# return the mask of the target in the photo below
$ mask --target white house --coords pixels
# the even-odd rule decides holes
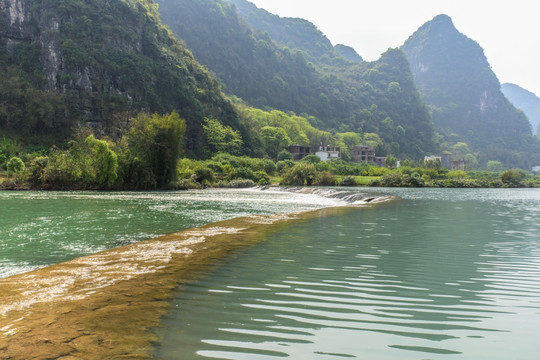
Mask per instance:
[[[325,161],[335,159],[340,159],[341,157],[341,152],[340,147],[330,146],[320,146],[318,151],[314,154],[316,155],[322,160],[320,161]]]

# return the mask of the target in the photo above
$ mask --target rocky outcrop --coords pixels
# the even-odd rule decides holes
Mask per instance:
[[[23,128],[32,133],[53,132],[58,130],[58,116],[70,120],[62,122],[62,127],[79,126],[81,122],[114,136],[123,123],[139,111],[162,113],[175,111],[187,122],[186,146],[189,154],[199,153],[203,147],[202,122],[208,117],[219,120],[223,124],[239,128],[237,115],[229,101],[225,99],[217,82],[210,73],[194,60],[192,53],[162,25],[156,4],[151,0],[0,0],[0,75],[8,74],[15,79],[10,88],[0,86],[0,94],[23,94],[12,101],[10,112],[0,108],[0,127],[18,131]],[[49,93],[63,102],[63,108],[45,101],[40,104],[39,98],[46,98]]]

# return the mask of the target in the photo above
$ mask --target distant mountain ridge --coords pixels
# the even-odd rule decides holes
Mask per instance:
[[[284,18],[259,8],[254,4],[245,0],[224,0],[235,5],[239,15],[247,21],[249,25],[263,33],[267,32],[273,40],[287,47],[301,50],[316,58],[325,54],[329,54],[333,53],[334,48],[329,39],[312,23],[304,19],[298,18]]]
[[[358,62],[362,62],[363,58],[357,53],[355,49],[349,46],[341,44],[338,44],[334,46],[335,51],[340,55],[345,58],[351,61]]]
[[[512,103],[516,108],[523,110],[528,118],[531,125],[533,133],[538,137],[540,137],[540,98],[535,94],[517,85],[509,83],[505,83],[500,87],[503,93]]]
[[[418,159],[426,152],[434,151],[435,147],[430,115],[417,92],[405,54],[399,50],[389,50],[377,61],[369,62],[347,60],[336,51],[330,42],[314,25],[299,19],[280,18],[242,0],[157,0],[163,20],[179,38],[183,39],[198,60],[215,73],[223,84],[226,92],[240,97],[251,105],[262,108],[269,107],[280,110],[315,116],[314,125],[320,128],[341,132],[350,131],[378,133],[387,145],[386,152],[400,156]],[[247,21],[241,9],[247,8],[250,17],[258,21]],[[258,23],[260,28],[247,24]]]
[[[539,142],[531,137],[530,126],[525,115],[514,107],[502,94],[499,81],[491,69],[482,48],[474,41],[459,32],[455,27],[450,17],[446,15],[439,15],[419,28],[401,47],[407,55],[416,83],[424,101],[431,107],[436,130],[442,135],[443,147],[449,148],[457,142],[466,142],[474,152],[479,152],[480,162],[485,164],[489,160],[498,160],[510,167],[517,166],[527,168],[540,162]]]

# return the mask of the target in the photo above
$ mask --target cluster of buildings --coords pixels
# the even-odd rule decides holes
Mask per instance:
[[[386,157],[376,157],[375,149],[371,147],[363,145],[357,145],[353,147],[351,155],[353,161],[358,163],[365,162],[375,163],[380,166],[385,166]],[[341,159],[341,148],[337,146],[320,146],[317,152],[313,153],[323,161],[326,161],[336,159]],[[294,162],[300,160],[306,156],[312,154],[310,147],[297,145],[292,145],[286,149],[292,154]]]
[[[426,163],[432,161],[436,161],[438,160],[440,162],[441,166],[449,170],[460,170],[464,171],[465,169],[465,162],[463,161],[455,161],[451,159],[451,154],[444,154],[440,155],[436,155],[426,156],[424,158],[424,163]]]
[[[355,145],[352,150],[351,157],[354,162],[360,163],[364,162],[377,164],[379,166],[386,166],[386,157],[377,157],[374,148],[366,145]],[[451,170],[465,170],[465,161],[456,161],[451,159],[451,154],[443,154],[441,155],[433,155],[424,157],[424,163],[432,161],[439,161],[442,167]],[[337,146],[320,146],[317,152],[313,153],[323,161],[326,161],[336,159],[341,159],[341,148]],[[292,155],[294,161],[298,161],[309,155],[313,154],[309,146],[293,145],[286,148]]]

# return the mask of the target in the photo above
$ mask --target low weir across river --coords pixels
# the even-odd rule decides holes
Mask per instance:
[[[35,195],[43,208],[63,197],[76,197],[86,213],[116,214],[127,231],[115,230],[98,246],[125,246],[12,276],[18,259],[0,260],[6,277],[0,281],[0,359],[122,357],[168,359],[339,359],[358,358],[381,359],[534,359],[540,351],[540,344],[535,340],[540,328],[540,191],[533,189],[369,189],[269,190],[239,190],[193,193],[140,193],[106,194],[0,193],[1,204],[20,205],[27,214],[32,205],[12,198],[20,196],[30,202]],[[137,210],[152,207],[147,214],[162,212],[168,221],[151,224],[155,228],[138,230],[126,217],[126,204]],[[37,228],[42,232],[55,226],[17,224],[10,226],[2,216],[1,235],[18,237],[34,247],[28,229]],[[201,223],[169,229],[171,217],[197,219],[199,214],[208,225],[173,233]],[[174,232],[146,242],[143,234]],[[43,258],[55,258],[61,251],[43,251]],[[32,268],[37,267],[29,260],[17,263]],[[391,195],[395,200],[377,203]],[[152,216],[133,213],[132,217]],[[83,241],[75,247],[84,250]]]

